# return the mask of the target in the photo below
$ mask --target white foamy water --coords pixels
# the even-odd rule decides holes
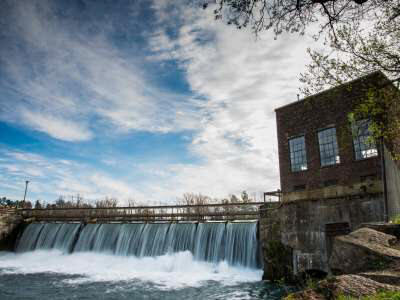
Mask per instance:
[[[56,273],[70,275],[78,275],[78,278],[64,280],[68,284],[77,284],[91,282],[114,281],[131,281],[138,280],[153,283],[163,289],[173,289],[191,286],[200,286],[207,281],[216,281],[225,285],[232,285],[244,282],[251,282],[261,280],[263,270],[229,266],[226,262],[220,262],[216,264],[194,260],[193,255],[188,251],[181,252],[154,257],[145,257],[139,258],[131,256],[126,257],[89,252],[72,253],[68,255],[56,250],[46,251],[42,250],[18,254],[7,252],[0,253],[0,274],[23,274],[46,273]]]

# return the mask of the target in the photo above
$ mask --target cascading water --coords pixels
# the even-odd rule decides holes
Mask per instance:
[[[196,260],[214,262],[226,261],[232,265],[238,265],[253,268],[260,268],[259,248],[256,235],[257,223],[184,223],[172,224],[166,223],[150,224],[88,224],[84,226],[80,224],[42,224],[34,223],[29,225],[23,233],[17,247],[17,252],[23,252],[42,249],[58,249],[65,253],[85,252],[110,253],[121,256],[152,257],[184,251],[190,251]]]

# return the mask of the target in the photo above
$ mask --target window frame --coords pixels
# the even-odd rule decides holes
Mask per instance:
[[[341,164],[340,151],[339,145],[337,137],[337,132],[336,127],[335,125],[331,125],[326,127],[318,129],[317,132],[317,143],[318,147],[319,159],[320,167],[323,168],[332,167],[337,166]],[[323,165],[322,162],[322,157],[320,139],[320,133],[327,130],[331,130],[329,129],[334,129],[335,131],[336,144],[337,154],[335,158],[335,162],[331,164],[327,164]]]
[[[351,134],[353,149],[353,158],[355,162],[376,158],[380,155],[377,143],[374,142],[374,147],[375,149],[376,150],[375,155],[371,155],[366,157],[357,158],[357,153],[359,152],[362,156],[362,148],[360,147],[361,143],[360,140],[360,136],[356,136],[354,133],[354,126],[359,122],[367,122],[369,128],[369,123],[372,121],[369,119],[360,119],[362,120],[357,120],[353,123],[350,124]],[[356,150],[356,138],[360,149],[359,147],[359,151]],[[370,148],[368,149],[364,149],[364,151],[369,151],[374,150],[374,149]],[[361,137],[365,137],[364,135]],[[367,129],[369,132],[368,128]]]
[[[295,173],[307,171],[309,169],[308,167],[307,148],[306,143],[306,139],[305,134],[300,134],[298,135],[297,135],[289,137],[287,141],[289,158],[290,168],[290,172]],[[300,139],[298,138],[303,138],[304,144],[304,148],[301,150],[304,151],[305,165],[305,169],[299,169],[293,170],[292,155],[291,149],[291,145],[290,141],[294,140],[295,139]],[[297,152],[301,152],[299,151],[293,151],[293,153]]]

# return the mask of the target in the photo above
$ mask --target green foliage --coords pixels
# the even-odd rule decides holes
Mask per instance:
[[[318,281],[314,279],[309,277],[308,279],[307,277],[306,284],[306,288],[311,289],[316,289],[318,286]]]
[[[374,260],[370,260],[368,263],[371,269],[374,270],[382,270],[388,268],[390,264],[390,262],[389,260],[381,259],[376,259]]]
[[[9,199],[6,197],[0,197],[0,207],[9,207],[30,208],[32,207],[32,203],[29,201],[14,200]]]
[[[296,296],[292,293],[288,294],[284,299],[285,300],[295,300],[296,298]]]
[[[313,51],[308,49],[312,61],[307,67],[307,71],[301,75],[300,81],[304,83],[304,87],[301,90],[304,95],[311,95],[329,87],[335,86],[370,73],[379,69],[396,82],[400,83],[400,49],[398,46],[400,43],[400,5],[399,1],[379,1],[381,5],[365,14],[366,19],[371,18],[368,28],[362,21],[360,23],[358,19],[338,27],[334,34],[329,34],[326,39],[325,44],[331,48],[329,49]]]
[[[400,292],[396,291],[381,291],[376,294],[359,298],[343,295],[339,295],[337,298],[337,300],[357,300],[355,299],[362,300],[400,300]]]
[[[398,214],[391,219],[391,223],[396,224],[400,224],[400,214]]]
[[[372,134],[372,141],[378,144],[382,139],[387,147],[393,141],[400,131],[400,95],[399,91],[400,79],[400,25],[400,1],[378,1],[381,5],[366,13],[364,18],[369,18],[370,22],[368,28],[359,19],[339,26],[335,32],[328,35],[325,42],[329,49],[313,51],[309,49],[311,60],[305,73],[301,74],[300,81],[304,84],[300,91],[305,95],[312,95],[330,87],[336,86],[378,70],[382,71],[390,80],[385,83],[380,83],[366,91],[364,99],[349,116],[350,121],[365,119],[371,120],[369,129]],[[393,159],[400,159],[399,150],[389,146]],[[351,92],[351,83],[347,86]],[[391,81],[396,87],[390,85]]]

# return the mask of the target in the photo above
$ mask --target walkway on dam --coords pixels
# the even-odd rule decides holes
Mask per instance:
[[[219,203],[191,205],[172,205],[150,206],[120,207],[79,208],[55,208],[33,209],[18,209],[17,211],[26,219],[32,218],[36,221],[85,222],[171,222],[200,221],[198,222],[211,221],[258,220],[260,215],[259,210],[260,206],[276,207],[280,202],[239,202],[237,203]]]

